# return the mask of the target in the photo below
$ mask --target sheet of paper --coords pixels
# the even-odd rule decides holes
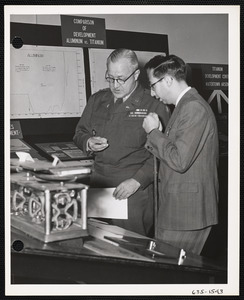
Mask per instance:
[[[13,152],[26,150],[30,150],[30,146],[29,148],[24,142],[19,139],[11,139],[10,142],[10,150]]]
[[[128,200],[126,199],[121,200],[117,200],[113,197],[113,193],[115,188],[92,188],[88,189],[87,197],[88,217],[110,218],[115,219],[128,219]]]
[[[23,152],[16,152],[16,155],[19,157],[19,161],[22,162],[28,162],[26,161],[30,162],[34,162],[34,160],[29,153]]]

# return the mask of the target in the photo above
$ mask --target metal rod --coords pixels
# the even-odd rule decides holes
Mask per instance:
[[[45,190],[45,234],[48,235],[50,234],[51,230],[51,205],[50,192],[49,190]]]
[[[154,237],[157,238],[158,234],[157,224],[158,218],[158,168],[157,157],[155,156],[153,157],[154,167]]]
[[[87,189],[85,188],[83,188],[80,192],[81,211],[81,225],[83,230],[86,230],[87,228]]]

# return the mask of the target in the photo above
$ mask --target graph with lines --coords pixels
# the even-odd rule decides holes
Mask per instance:
[[[86,104],[85,78],[83,48],[40,46],[36,46],[24,45],[21,49],[16,49],[11,46],[10,61],[10,105],[11,119],[37,118],[80,117]]]
[[[106,66],[106,62],[107,58],[109,55],[114,49],[98,49],[90,48],[89,51],[89,61],[90,69],[91,85],[91,89],[92,93],[94,93],[101,89],[108,87],[108,83],[105,78]],[[140,73],[139,79],[140,83],[144,86],[147,86],[147,76],[145,71],[144,68],[145,63],[150,60],[150,59],[156,55],[161,54],[166,55],[165,53],[161,52],[159,52],[135,51],[136,54],[138,58]]]

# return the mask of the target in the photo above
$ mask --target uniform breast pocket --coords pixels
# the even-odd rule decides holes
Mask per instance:
[[[96,136],[102,136],[104,134],[104,130],[106,122],[106,119],[98,115],[93,115],[91,119],[92,129],[95,130]]]
[[[136,119],[130,120],[127,119],[123,129],[123,144],[125,147],[134,148],[139,148],[144,146],[146,142],[146,134],[142,126],[143,119],[139,119],[134,118]]]

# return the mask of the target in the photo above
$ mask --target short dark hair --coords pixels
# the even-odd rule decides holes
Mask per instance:
[[[176,80],[180,81],[181,80],[186,80],[187,67],[186,66],[185,62],[180,58],[174,55],[165,56],[161,55],[156,55],[156,56],[146,63],[144,67],[146,70],[151,69],[153,70],[153,74],[156,78],[160,78],[166,74],[170,75],[176,78]]]

